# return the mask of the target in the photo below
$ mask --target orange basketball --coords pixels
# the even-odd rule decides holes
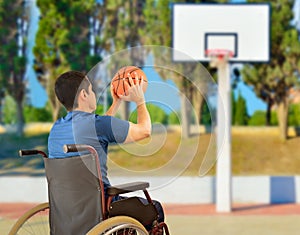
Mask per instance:
[[[128,72],[136,85],[137,83],[137,82],[141,83],[141,77],[143,78],[144,82],[143,87],[143,91],[145,92],[147,88],[148,82],[147,78],[143,70],[135,66],[125,66],[118,70],[116,74],[114,76],[111,82],[112,86],[113,85],[115,93],[119,96],[122,95],[127,95],[127,91],[128,87],[130,87],[129,83],[129,79],[128,74]],[[125,84],[126,82],[128,85],[127,87]],[[137,78],[136,76],[137,73]]]

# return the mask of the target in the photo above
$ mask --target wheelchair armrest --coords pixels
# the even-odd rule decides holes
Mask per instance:
[[[134,182],[130,183],[123,184],[111,186],[110,185],[107,189],[107,194],[110,196],[115,196],[115,195],[127,193],[136,191],[140,190],[144,190],[149,187],[149,183],[147,182]]]

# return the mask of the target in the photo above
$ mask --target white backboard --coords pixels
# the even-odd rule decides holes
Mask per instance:
[[[172,4],[172,28],[173,58],[174,61],[188,61],[195,60],[203,62],[207,62],[211,59],[205,53],[207,49],[224,49],[231,50],[234,54],[230,61],[237,62],[268,62],[270,58],[270,17],[271,13],[269,4],[250,4],[246,3],[242,4],[179,4]]]

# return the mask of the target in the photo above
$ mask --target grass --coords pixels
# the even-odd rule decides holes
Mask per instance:
[[[233,170],[234,174],[243,175],[255,174],[256,173],[270,175],[291,175],[300,174],[300,150],[299,146],[300,140],[299,136],[291,138],[286,141],[281,141],[277,136],[271,135],[252,135],[238,134],[234,136],[232,147],[233,157]]]
[[[261,135],[247,134],[232,134],[232,175],[300,175],[300,150],[299,145],[300,141],[300,137],[294,137],[282,142],[276,135],[268,134]],[[118,165],[131,170],[138,170],[158,168],[163,166],[165,162],[170,160],[177,148],[179,137],[179,133],[174,133],[169,135],[165,145],[161,149],[160,151],[152,156],[149,156],[144,159],[130,154],[123,150],[117,150],[118,146],[114,147],[114,153],[109,156]],[[199,169],[205,156],[210,160],[207,168],[209,176],[215,174],[215,147],[210,134],[204,134],[199,137],[195,136],[187,140],[182,140],[184,148],[182,157],[190,155],[191,147],[198,146],[197,151],[191,162],[183,173],[183,175],[199,175]],[[185,167],[183,162],[179,157],[179,161],[175,167]],[[206,153],[210,144],[211,153]],[[153,138],[159,138],[159,135],[154,135]],[[172,174],[172,171],[166,173],[165,175]]]
[[[48,150],[47,149],[47,140],[48,136],[47,134],[33,135],[27,135],[23,137],[19,137],[13,134],[1,134],[0,137],[1,148],[0,153],[0,174],[25,174],[34,175],[43,172],[44,165],[43,164],[43,159],[40,157],[28,157],[20,158],[18,155],[18,150],[23,149],[36,149],[44,151]]]
[[[207,174],[212,175],[216,172],[213,165],[215,158],[215,144],[211,135],[207,134],[195,135],[188,139],[182,139],[180,133],[176,131],[171,131],[166,133],[153,133],[152,138],[133,144],[109,146],[109,169],[114,175],[122,174],[117,169],[125,168],[131,171],[148,171],[164,175],[173,175],[180,172],[184,175],[198,176],[200,167],[204,157],[209,160],[206,168]],[[232,135],[232,169],[233,175],[300,175],[300,150],[299,146],[300,140],[299,136],[291,138],[284,142],[280,141],[278,136],[270,134],[255,134],[240,133]],[[43,161],[41,157],[32,157],[20,158],[17,153],[19,149],[38,149],[46,151],[47,139],[47,134],[37,135],[29,135],[22,138],[9,134],[0,134],[1,147],[0,156],[0,175],[25,174],[35,175],[43,174]]]

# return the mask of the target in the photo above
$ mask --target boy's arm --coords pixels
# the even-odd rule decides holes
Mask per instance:
[[[152,129],[151,125],[151,121],[149,113],[146,107],[146,106],[145,102],[137,106],[137,122],[136,124],[131,122],[129,122],[129,127],[128,134],[124,142],[125,143],[127,143],[140,140],[149,137],[151,134],[151,129]]]
[[[110,116],[114,116],[116,113],[120,105],[121,101],[121,100],[115,93],[113,89],[113,86],[111,85],[110,89],[113,100],[113,103],[112,104],[105,114],[105,115]]]
[[[151,134],[151,129],[152,129],[150,116],[146,106],[143,89],[142,90],[144,80],[142,78],[140,84],[134,84],[134,83],[130,75],[131,74],[128,74],[129,78],[130,87],[128,87],[128,95],[119,97],[126,101],[131,101],[136,103],[137,109],[137,122],[136,124],[131,122],[129,122],[129,128],[127,136],[124,142],[125,143],[136,141],[149,137]]]
[[[110,116],[114,116],[116,113],[120,105],[121,101],[122,100],[117,99],[119,100],[113,101],[113,102],[112,104],[105,114],[105,115]]]

